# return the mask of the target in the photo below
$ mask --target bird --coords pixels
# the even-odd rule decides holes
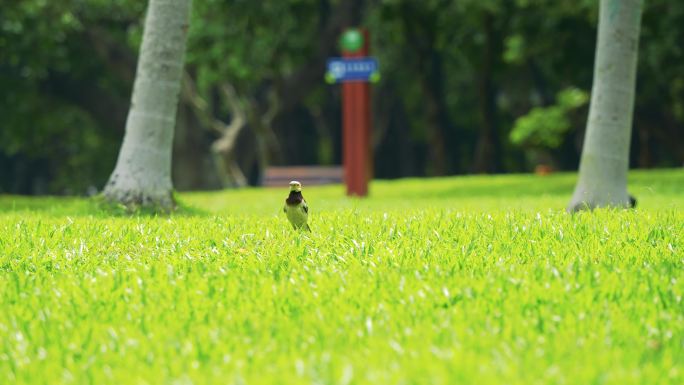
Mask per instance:
[[[629,203],[628,207],[631,208],[635,208],[637,203],[637,201],[635,197],[630,194],[628,194]]]
[[[311,230],[307,222],[308,220],[308,206],[301,192],[301,183],[297,181],[292,181],[289,183],[290,191],[288,197],[286,198],[283,210],[295,230],[305,230],[310,232]]]

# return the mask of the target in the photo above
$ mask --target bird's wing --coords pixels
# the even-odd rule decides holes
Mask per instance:
[[[306,201],[303,200],[302,203],[301,208],[302,206],[303,211],[308,214],[308,206],[306,202]]]

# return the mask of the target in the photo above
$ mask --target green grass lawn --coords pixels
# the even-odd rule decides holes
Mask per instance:
[[[303,187],[311,209],[312,234],[292,232],[281,211],[287,188],[179,194],[184,210],[169,217],[127,216],[101,210],[96,202],[84,199],[0,197],[0,384],[604,384],[683,384],[684,376],[684,170],[630,173],[630,190],[639,200],[637,210],[607,210],[569,215],[564,212],[576,175],[468,177],[375,182],[370,199],[344,199],[342,187]]]

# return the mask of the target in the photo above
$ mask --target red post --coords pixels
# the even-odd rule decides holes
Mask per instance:
[[[370,138],[371,130],[370,107],[370,91],[368,82],[347,82],[342,84],[343,136],[343,161],[347,191],[347,195],[368,196],[368,183],[371,173],[371,157]],[[362,30],[364,43],[361,49],[354,52],[343,52],[343,58],[366,57],[369,53],[368,34],[366,30]]]

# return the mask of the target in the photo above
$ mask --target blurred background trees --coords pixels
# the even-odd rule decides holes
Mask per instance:
[[[598,13],[597,0],[346,0],[195,0],[174,144],[174,183],[177,189],[202,189],[257,184],[266,165],[339,164],[341,160],[340,89],[323,82],[326,57],[337,55],[337,39],[343,27],[359,25],[370,30],[372,53],[379,58],[383,79],[373,87],[375,170],[376,178],[492,172],[526,172],[543,163],[561,170],[576,170],[587,116],[587,98],[591,85]],[[0,2],[0,193],[86,193],[102,187],[114,165],[123,134],[144,18],[145,2],[126,0],[24,0]],[[644,3],[630,166],[643,168],[681,166],[684,161],[684,2],[653,0]]]

